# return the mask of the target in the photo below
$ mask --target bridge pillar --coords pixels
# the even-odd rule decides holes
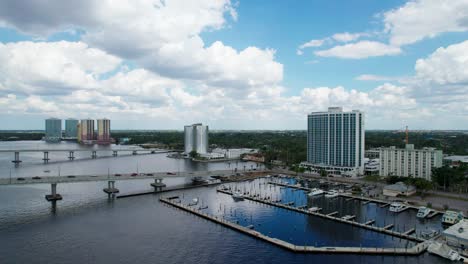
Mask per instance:
[[[151,183],[151,186],[154,187],[154,191],[157,191],[158,189],[162,189],[162,187],[166,187],[166,185],[162,182],[163,180],[163,178],[155,178],[154,181],[154,183]]]
[[[48,158],[48,154],[49,154],[46,150],[44,153],[44,159],[43,157],[44,164],[48,163],[50,159]]]
[[[136,155],[138,154],[137,151],[132,151],[134,152],[131,154]]]
[[[75,156],[74,158],[74,151],[69,151],[69,155],[68,158],[70,161],[74,160]]]
[[[19,152],[14,152],[14,160],[12,161],[15,165],[16,167],[17,165],[18,167],[19,163],[23,162],[19,159]]]
[[[92,159],[96,159],[97,157],[97,152],[96,151],[92,151],[92,156],[91,157]]]
[[[114,150],[113,153],[114,158],[115,157],[118,156],[118,151]]]
[[[108,188],[104,188],[103,191],[108,194],[109,199],[112,195],[112,197],[115,196],[115,193],[119,193],[119,189],[115,188],[115,181],[111,180],[112,181],[108,181]]]
[[[45,195],[45,199],[50,202],[52,202],[54,203],[59,200],[62,200],[62,196],[59,194],[57,194],[56,187],[57,187],[57,183],[51,183],[51,194],[47,195]]]

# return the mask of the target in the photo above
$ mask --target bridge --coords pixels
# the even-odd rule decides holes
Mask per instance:
[[[236,174],[236,170],[217,170],[213,171],[203,171],[181,172],[158,172],[136,173],[109,174],[91,175],[76,175],[54,176],[15,178],[0,178],[0,185],[19,185],[42,184],[51,184],[51,193],[45,196],[46,200],[54,203],[59,200],[62,200],[62,196],[57,193],[57,184],[62,183],[92,182],[107,181],[108,186],[102,190],[110,197],[119,192],[115,185],[116,181],[127,180],[154,179],[154,182],[150,184],[155,190],[159,190],[166,186],[162,181],[164,177],[191,177],[214,176],[228,176]]]
[[[172,150],[158,149],[153,148],[149,149],[124,148],[112,149],[69,149],[23,149],[5,150],[0,149],[0,153],[15,153],[12,162],[17,166],[22,162],[20,159],[20,152],[43,152],[44,156],[43,155],[43,160],[44,164],[48,163],[50,159],[48,154],[51,152],[64,152],[68,153],[68,160],[73,161],[75,158],[74,152],[89,152],[92,159],[98,158],[98,152],[112,152],[112,156],[117,157],[119,152],[131,152],[133,156],[139,153],[146,153],[150,154],[165,153],[173,152]]]

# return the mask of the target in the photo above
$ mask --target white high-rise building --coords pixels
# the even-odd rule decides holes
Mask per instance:
[[[354,110],[350,112],[343,112],[342,107],[330,107],[327,112],[314,112],[308,115],[307,150],[307,162],[302,163],[303,166],[311,167],[312,171],[318,172],[325,169],[329,174],[352,176],[362,175],[364,171],[364,142],[365,138],[364,119],[364,113],[358,110]]]
[[[184,148],[186,155],[195,150],[198,154],[206,154],[208,151],[208,130],[209,132],[208,126],[204,126],[201,123],[190,125],[184,127],[185,141],[185,148]]]
[[[407,144],[404,149],[399,149],[395,147],[381,148],[379,150],[380,162],[379,175],[384,177],[389,176],[397,176],[423,178],[430,181],[432,173],[432,168],[437,168],[442,166],[443,155],[442,150],[437,150],[433,148],[414,149],[414,144]]]

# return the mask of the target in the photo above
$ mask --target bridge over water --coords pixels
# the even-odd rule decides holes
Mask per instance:
[[[116,181],[127,180],[131,180],[154,179],[154,181],[151,185],[155,191],[167,186],[162,182],[164,177],[194,177],[225,176],[229,176],[237,173],[235,168],[232,170],[196,171],[186,172],[163,172],[141,173],[128,173],[81,175],[48,176],[42,177],[8,178],[0,178],[0,185],[19,185],[42,184],[51,184],[51,194],[46,195],[46,199],[54,203],[59,200],[62,200],[62,196],[57,193],[57,184],[62,183],[92,182],[107,181],[108,186],[102,190],[109,195],[109,197],[119,192],[115,185]]]
[[[90,152],[90,158],[94,159],[98,158],[98,153],[108,152],[112,152],[112,156],[117,157],[119,152],[128,152],[133,154],[131,155],[136,155],[140,153],[153,154],[163,153],[176,152],[177,151],[171,150],[159,149],[153,148],[149,149],[133,148],[104,149],[96,149],[92,148],[88,149],[84,148],[83,149],[70,148],[66,148],[62,149],[0,149],[0,153],[12,153],[14,154],[12,162],[17,166],[22,162],[20,159],[20,153],[29,152],[43,152],[43,162],[48,163],[50,159],[48,154],[51,152],[64,152],[69,154],[67,158],[71,161],[75,159],[75,152]]]

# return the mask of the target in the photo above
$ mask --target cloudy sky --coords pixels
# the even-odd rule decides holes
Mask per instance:
[[[366,128],[371,129],[402,129],[407,125],[412,129],[468,129],[468,0],[412,0],[408,1],[350,0],[305,1],[213,0],[86,0],[74,1],[52,0],[2,0],[0,7],[0,129],[43,129],[45,117],[69,118],[112,118],[112,129],[181,129],[184,124],[199,122],[207,123],[211,129],[306,129],[306,113],[324,110],[329,106],[343,106],[346,110],[359,109],[366,112]]]

